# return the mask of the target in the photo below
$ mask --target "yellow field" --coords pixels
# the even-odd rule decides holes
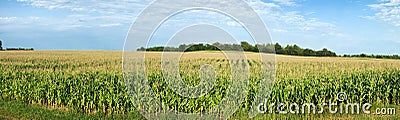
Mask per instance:
[[[37,103],[46,106],[63,107],[77,110],[84,113],[126,114],[135,109],[126,92],[122,74],[122,51],[116,51],[4,51],[0,51],[0,92],[2,101],[13,100],[18,100],[30,103]],[[312,102],[317,104],[331,100],[336,100],[337,92],[347,92],[349,102],[369,103],[383,105],[400,105],[400,60],[349,58],[315,57],[300,57],[276,55],[276,61],[277,65],[276,78],[269,102],[283,102],[287,103],[294,102]],[[176,95],[164,96],[173,92],[165,87],[165,82],[159,79],[161,75],[159,67],[161,53],[153,52],[147,52],[146,58],[147,70],[151,84],[158,98],[175,110],[189,112],[200,113],[215,106],[224,96],[223,88],[227,87],[227,82],[231,74],[225,72],[230,67],[217,67],[227,65],[229,61],[222,61],[226,57],[220,52],[193,52],[185,53],[181,59],[181,70],[187,70],[184,82],[196,85],[199,80],[197,70],[204,64],[209,64],[216,68],[217,76],[221,78],[217,85],[220,89],[211,92],[217,95],[209,94],[199,100],[188,99]],[[251,74],[254,79],[249,89],[249,93],[255,93],[260,72],[258,66],[258,54],[252,53],[246,53],[248,60],[255,60],[251,66]],[[248,110],[254,96],[248,95],[240,107]],[[201,107],[200,102],[210,101],[217,102]],[[169,102],[172,98],[175,102]],[[185,100],[185,104],[180,104]]]

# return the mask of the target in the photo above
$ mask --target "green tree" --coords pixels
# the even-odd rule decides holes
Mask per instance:
[[[316,56],[316,52],[314,50],[308,49],[304,49],[303,52],[303,56]]]
[[[2,41],[0,39],[0,50],[3,50],[2,45]]]
[[[277,43],[274,45],[276,54],[283,54],[283,50],[281,45]]]
[[[325,48],[322,49],[324,50],[317,51],[317,56],[336,56],[336,53],[332,52]]]
[[[296,45],[292,45],[294,46],[287,45],[283,50],[284,54],[289,55],[302,55],[303,50],[298,46]]]
[[[137,49],[137,51],[143,51],[147,50],[143,47],[139,47],[141,48]]]
[[[257,52],[257,48],[254,46],[253,46],[248,43],[244,41],[242,42],[241,43],[241,47],[242,47],[244,51],[248,51]]]
[[[179,45],[179,48],[178,48],[180,52],[183,52],[189,47],[185,44]]]

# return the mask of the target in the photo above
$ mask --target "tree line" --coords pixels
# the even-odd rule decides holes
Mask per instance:
[[[3,50],[2,45],[2,41],[0,39],[0,50]]]
[[[227,50],[231,50],[240,51],[240,50],[252,52],[258,52],[278,54],[285,55],[306,56],[325,57],[351,57],[366,58],[389,59],[400,59],[400,55],[375,55],[371,54],[371,55],[366,54],[350,55],[338,55],[334,52],[331,51],[326,48],[324,48],[321,50],[315,50],[307,48],[302,48],[295,44],[293,45],[288,45],[284,47],[282,47],[279,43],[271,44],[260,44],[252,45],[246,42],[242,42],[239,44],[223,44],[216,42],[217,43],[209,44],[188,44],[190,45],[183,44],[178,46],[180,47],[167,47],[159,46],[147,48],[142,47],[136,50],[141,51],[155,51],[186,52],[199,51],[203,51],[210,50],[208,51]]]
[[[372,54],[370,55],[366,54],[352,55],[348,55],[346,54],[340,57],[356,57],[361,58],[359,57],[364,58],[370,58],[385,59],[400,59],[400,56],[398,55],[376,55]]]
[[[32,51],[35,49],[33,48],[7,48],[3,50],[10,51]]]
[[[176,48],[177,47],[169,47],[159,46],[147,48],[142,47],[136,50],[139,51],[169,51],[173,52],[173,51],[177,52],[178,51],[183,52],[200,51],[211,50],[209,51],[221,50],[225,50],[240,51],[240,50],[252,52],[274,53],[279,54],[286,55],[307,56],[318,56],[322,57],[325,56],[329,56],[333,57],[337,56],[336,53],[329,50],[325,48],[321,50],[316,50],[305,48],[306,49],[298,47],[300,46],[294,45],[287,45],[286,47],[282,47],[279,43],[271,44],[260,44],[252,45],[246,42],[242,42],[239,44],[223,44],[216,42],[218,43],[208,44],[188,44],[190,45],[183,44]]]
[[[2,45],[2,41],[0,39],[0,51],[5,51],[3,50],[12,51],[17,51],[15,50],[22,51],[30,51],[35,49],[31,48],[7,48],[3,49]]]

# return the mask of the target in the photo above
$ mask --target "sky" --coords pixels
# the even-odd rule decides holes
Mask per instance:
[[[246,0],[244,1],[256,11],[267,28],[273,43],[277,42],[284,46],[291,44],[296,44],[304,48],[318,49],[327,48],[339,54],[358,54],[362,53],[373,54],[400,54],[400,0]],[[132,24],[144,9],[154,1],[149,0],[37,0],[0,0],[0,38],[3,42],[3,47],[32,47],[38,50],[123,50],[125,39]],[[240,41],[251,41],[249,36],[244,30],[241,24],[224,15],[210,11],[200,10],[194,10],[174,15],[160,26],[148,44],[150,46],[164,45],[175,35],[184,29],[194,24],[205,24],[219,26]],[[167,43],[173,45],[185,43],[198,42],[202,40],[183,40]],[[208,31],[199,31],[192,38],[202,38]],[[208,44],[217,41],[204,41]]]

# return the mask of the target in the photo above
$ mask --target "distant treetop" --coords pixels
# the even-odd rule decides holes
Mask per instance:
[[[169,47],[159,46],[147,48],[142,47],[136,50],[141,51],[178,51],[183,52],[200,51],[211,50],[209,51],[222,50],[231,50],[238,51],[242,49],[244,51],[254,52],[273,53],[286,55],[307,56],[333,56],[331,57],[338,56],[333,52],[325,48],[321,50],[316,51],[308,48],[304,49],[296,45],[288,45],[284,48],[279,44],[278,43],[274,44],[258,44],[254,45],[254,46],[246,42],[241,42],[239,46],[239,44],[223,44],[216,42],[217,43],[209,44],[191,44],[187,45],[185,44],[179,45],[178,49],[174,47]]]
[[[293,45],[287,45],[287,46],[283,48],[279,43],[271,44],[258,44],[254,45],[254,46],[246,42],[241,42],[239,46],[239,44],[223,44],[216,42],[217,43],[209,44],[193,44],[187,45],[183,44],[178,47],[179,48],[171,47],[167,47],[159,46],[147,48],[142,47],[136,50],[141,51],[172,51],[170,52],[177,51],[184,52],[199,51],[203,51],[207,50],[211,51],[220,50],[229,50],[240,51],[240,50],[252,52],[257,52],[277,54],[287,55],[304,56],[327,57],[337,57],[338,55],[334,52],[331,51],[326,48],[324,48],[321,50],[315,50],[307,48],[302,48],[295,44]],[[363,54],[355,55],[346,55],[346,54],[342,56],[339,55],[339,57],[360,57],[367,58],[388,59],[400,59],[400,55],[372,55]]]
[[[2,41],[0,39],[0,50],[3,50],[2,45]]]

